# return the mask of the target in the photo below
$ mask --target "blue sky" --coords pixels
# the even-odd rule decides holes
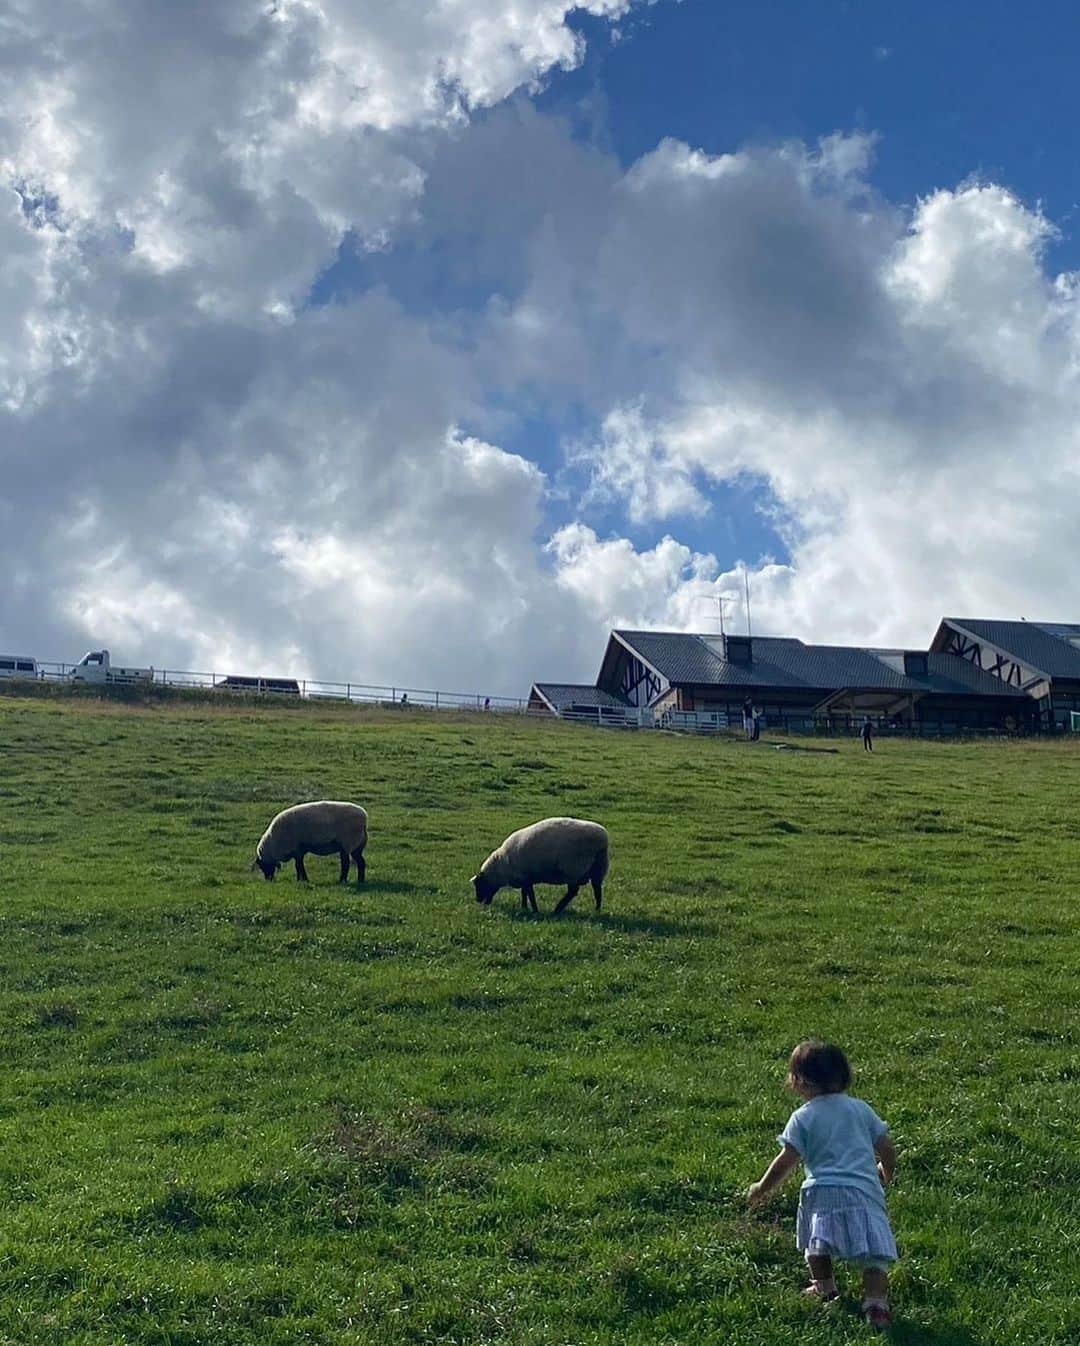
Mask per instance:
[[[907,202],[937,187],[951,187],[971,175],[991,178],[1030,202],[1039,201],[1062,230],[1056,265],[1074,268],[1080,259],[1073,219],[1080,197],[1080,163],[1074,139],[1078,107],[1076,59],[1080,12],[1067,0],[1018,5],[1007,0],[950,0],[906,4],[849,0],[686,0],[645,10],[625,25],[626,41],[611,43],[598,20],[578,19],[578,27],[592,38],[585,61],[576,71],[554,75],[539,105],[557,110],[600,94],[606,109],[606,131],[618,156],[627,164],[669,135],[718,153],[749,143],[794,138],[812,142],[822,135],[859,128],[881,136],[872,179],[888,198]]]

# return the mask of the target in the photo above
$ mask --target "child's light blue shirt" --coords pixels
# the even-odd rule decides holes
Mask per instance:
[[[853,1187],[884,1206],[884,1194],[877,1171],[877,1159],[874,1146],[888,1131],[887,1125],[866,1102],[841,1093],[815,1096],[793,1113],[778,1140],[796,1150],[800,1156],[805,1171],[804,1190],[816,1186]]]

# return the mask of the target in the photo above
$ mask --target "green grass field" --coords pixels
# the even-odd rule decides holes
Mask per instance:
[[[0,1079],[0,1342],[7,1344],[481,1343],[774,1346],[867,1340],[851,1295],[837,1312],[802,1302],[803,1268],[792,1244],[797,1184],[764,1213],[749,1215],[742,1194],[769,1161],[793,1101],[782,1086],[786,1056],[800,1038],[823,1034],[849,1051],[860,1093],[891,1123],[901,1158],[889,1205],[903,1256],[894,1280],[895,1341],[940,1346],[1048,1346],[1080,1340],[1080,1200],[1076,752],[1071,744],[880,744],[873,758],[848,741],[834,754],[474,716],[165,705],[146,708],[0,697],[3,1069]],[[505,833],[539,817],[567,813],[598,819],[611,831],[612,865],[599,917],[586,890],[563,918],[550,918],[557,891],[540,890],[541,916],[521,914],[513,892],[478,910],[467,879]],[[248,870],[258,835],[279,807],[314,797],[353,798],[371,811],[367,885],[338,887],[336,859],[310,859],[308,887],[284,871],[272,886]]]

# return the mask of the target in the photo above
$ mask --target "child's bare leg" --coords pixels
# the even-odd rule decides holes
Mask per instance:
[[[869,1325],[879,1330],[887,1330],[892,1322],[888,1304],[888,1273],[878,1268],[863,1267],[863,1294],[862,1309],[864,1318]]]
[[[831,1256],[808,1255],[806,1259],[813,1283],[808,1289],[806,1293],[825,1298],[831,1298],[836,1295],[837,1289],[834,1277],[832,1260]]]
[[[864,1268],[862,1275],[863,1295],[864,1302],[871,1301],[886,1305],[888,1301],[888,1273],[877,1268]]]

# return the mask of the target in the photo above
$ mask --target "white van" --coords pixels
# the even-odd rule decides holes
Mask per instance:
[[[28,656],[0,655],[0,678],[36,679],[39,675],[37,660]]]

